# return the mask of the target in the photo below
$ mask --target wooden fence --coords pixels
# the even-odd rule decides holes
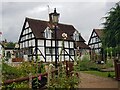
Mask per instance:
[[[115,74],[116,80],[120,81],[120,61],[117,59],[114,60],[115,68]]]
[[[18,78],[17,79],[7,80],[2,83],[2,85],[8,85],[14,82],[16,83],[24,81],[28,81],[29,80],[29,76],[26,77]],[[32,80],[33,79],[39,76],[47,76],[48,75],[47,71],[46,73],[35,75],[37,76],[32,76]],[[54,70],[50,72],[52,73],[52,74],[56,72],[58,70]]]

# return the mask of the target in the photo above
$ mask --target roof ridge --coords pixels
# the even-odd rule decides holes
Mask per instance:
[[[26,19],[37,20],[37,21],[41,21],[49,23],[49,21],[41,20],[39,19],[26,17]],[[71,24],[59,23],[57,24],[59,25],[63,25],[70,26],[74,26]]]

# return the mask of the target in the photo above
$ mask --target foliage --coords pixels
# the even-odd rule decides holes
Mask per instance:
[[[103,46],[104,48],[108,47],[112,47],[116,48],[114,47],[118,48],[119,45],[120,47],[120,31],[119,33],[120,29],[120,5],[117,3],[115,7],[111,8],[109,12],[108,11],[108,15],[109,16],[105,17],[106,22],[104,24],[104,30],[105,28],[104,32],[104,36],[102,42],[103,40]],[[120,50],[117,52],[120,53]]]
[[[54,89],[59,88],[64,88],[69,89],[76,88],[79,82],[79,80],[77,76],[76,76],[74,72],[75,72],[75,69],[72,75],[66,75],[66,68],[65,70],[66,66],[64,64],[60,64],[59,69],[60,69],[58,73],[58,75],[56,75],[52,78],[50,80],[50,85],[47,87],[50,88]]]
[[[2,86],[2,89],[9,90],[10,90],[18,88],[20,89],[24,88],[22,89],[29,88],[28,81],[24,81],[24,82],[17,83],[13,82],[13,83],[6,86]]]
[[[95,70],[99,71],[101,68],[101,66],[97,64],[96,63],[89,60],[81,60],[83,61],[79,60],[78,63],[77,69],[78,71],[82,71]]]
[[[110,68],[113,67],[113,60],[111,59],[109,59],[105,65],[106,68]]]
[[[15,44],[17,43],[11,42],[4,41],[2,44],[4,47],[11,48],[15,48]]]
[[[10,79],[13,79],[21,77],[25,77],[29,75],[29,73],[32,73],[32,75],[35,75],[39,73],[44,73],[45,71],[43,63],[40,62],[39,64],[35,64],[34,62],[21,62],[23,63],[18,66],[19,67],[14,67],[7,64],[3,62],[2,63],[2,67],[3,81]],[[25,80],[24,82],[18,83],[13,83],[9,85],[3,86],[3,90],[5,88],[6,89],[21,88],[28,88],[27,82]]]
[[[36,75],[36,70],[37,66],[33,63],[35,62],[22,62],[22,64],[17,67],[14,67],[9,65],[5,63],[2,64],[2,68],[3,78],[4,76],[3,80],[12,79],[18,78],[21,77],[28,76],[29,73],[32,73],[32,75]],[[42,65],[41,64],[38,68],[39,73],[41,73],[45,72],[44,66]]]
[[[19,77],[19,73],[17,69],[17,68],[10,66],[5,63],[2,63],[2,70],[3,80],[11,79]]]

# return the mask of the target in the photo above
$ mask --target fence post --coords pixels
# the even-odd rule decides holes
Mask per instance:
[[[29,73],[29,88],[32,88],[32,73]]]

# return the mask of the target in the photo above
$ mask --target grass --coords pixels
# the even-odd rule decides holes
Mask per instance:
[[[83,72],[94,75],[102,77],[106,77],[104,78],[108,77],[112,77],[111,78],[115,77],[115,72],[106,72],[94,71],[83,71]]]

